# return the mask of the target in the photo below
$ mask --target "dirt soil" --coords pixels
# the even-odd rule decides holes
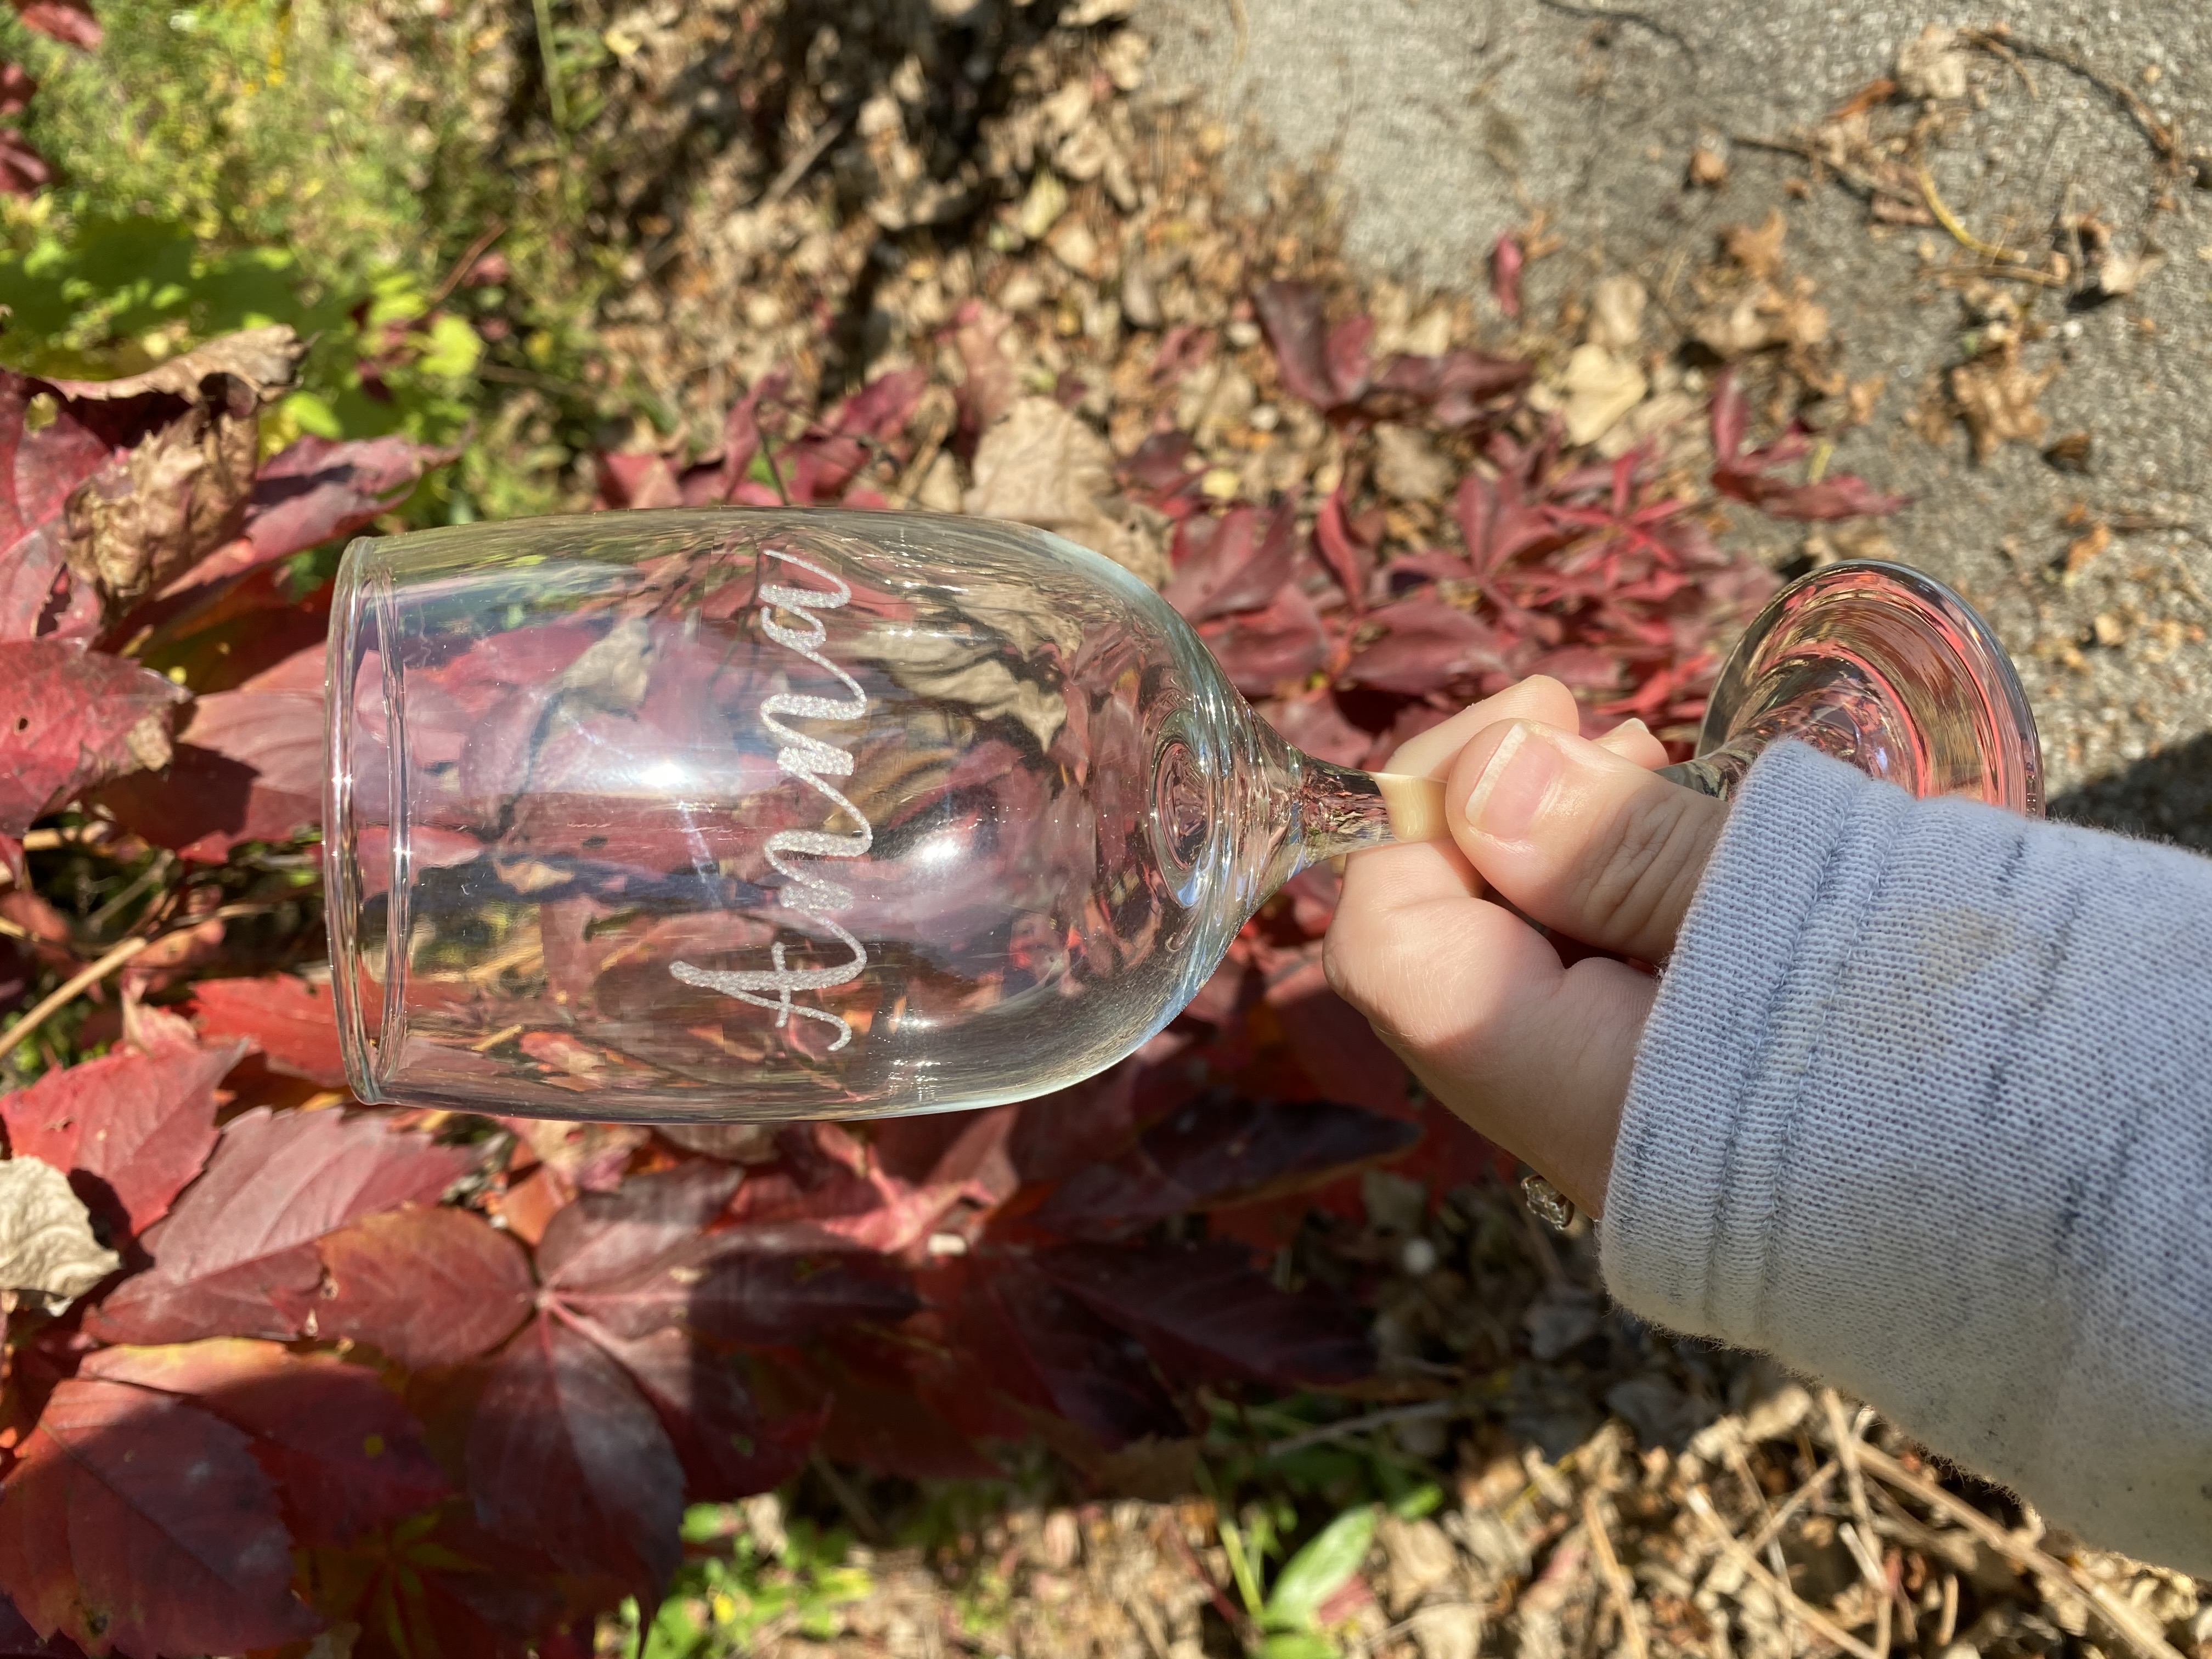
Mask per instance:
[[[1330,167],[1343,199],[1347,255],[1371,274],[1484,295],[1498,238],[1536,225],[1559,251],[1528,265],[1530,310],[1571,305],[1608,273],[1634,273],[1652,293],[1655,319],[1695,331],[1693,282],[1724,228],[1784,214],[1790,272],[1812,282],[1853,388],[1874,384],[1863,422],[1838,434],[1832,463],[1913,500],[1881,528],[1894,554],[1954,585],[1989,616],[2019,664],[2042,731],[2056,814],[2212,848],[2212,519],[2206,514],[2212,410],[2198,391],[2212,340],[2212,197],[2196,185],[2212,128],[2212,11],[2171,0],[2129,6],[1996,3],[1954,12],[1892,1],[1844,9],[1822,0],[1653,0],[1605,9],[1555,0],[1492,0],[1473,7],[1391,0],[1346,8],[1304,0],[1143,0],[1135,21],[1158,46],[1146,97],[1199,101],[1239,135],[1233,154]],[[1906,136],[1871,204],[1842,175],[1784,149],[1884,77],[1942,96],[1903,116],[1877,106],[1874,129]],[[1951,374],[1987,350],[1991,299],[2021,311],[2016,378],[1999,400],[2025,416],[2016,436],[1977,460],[1963,423],[1943,416]],[[2076,256],[2069,283],[1972,279],[1992,264],[1927,212],[1915,160],[1964,235],[2047,271],[2052,250],[2080,255],[2062,221],[2091,216],[2140,270],[2132,291],[2090,303]],[[1744,514],[1738,527],[1776,565],[1885,546],[1820,544]],[[1905,66],[1899,57],[1933,23],[2012,34]],[[2172,135],[2163,157],[2152,123]]]

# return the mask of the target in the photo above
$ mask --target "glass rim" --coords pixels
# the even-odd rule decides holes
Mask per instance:
[[[349,1086],[363,1103],[376,1104],[386,1099],[379,1078],[392,1033],[392,931],[387,925],[383,946],[382,1000],[372,1030],[358,981],[364,961],[360,951],[359,918],[362,902],[356,860],[360,826],[356,823],[355,701],[352,683],[363,613],[377,603],[368,568],[376,538],[356,538],[344,550],[336,579],[325,663],[325,700],[324,832],[325,920],[333,969],[331,978],[335,1018]],[[402,859],[401,837],[389,827],[392,905],[399,904],[398,878]],[[387,764],[388,788],[398,784],[392,767]]]

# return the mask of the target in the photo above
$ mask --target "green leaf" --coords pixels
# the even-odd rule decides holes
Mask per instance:
[[[1260,1659],[1340,1659],[1340,1650],[1336,1644],[1315,1632],[1304,1631],[1276,1633],[1265,1638],[1258,1650]]]
[[[1341,1513],[1291,1559],[1278,1577],[1266,1607],[1265,1622],[1272,1629],[1293,1632],[1312,1629],[1320,1607],[1356,1573],[1371,1543],[1376,1518],[1373,1507],[1363,1507]]]

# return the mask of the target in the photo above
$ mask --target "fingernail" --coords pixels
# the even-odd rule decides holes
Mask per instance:
[[[1638,717],[1632,717],[1621,723],[1607,734],[1610,738],[1618,738],[1637,733],[1650,735],[1650,729],[1644,721]]]
[[[1493,840],[1509,842],[1523,838],[1535,820],[1562,769],[1563,757],[1546,733],[1532,721],[1516,721],[1492,753],[1467,799],[1464,811],[1471,827],[1479,834]]]

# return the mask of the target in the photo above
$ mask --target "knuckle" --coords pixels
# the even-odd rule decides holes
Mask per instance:
[[[1576,874],[1577,909],[1613,939],[1641,939],[1663,927],[1686,898],[1685,885],[1694,884],[1699,828],[1693,818],[1664,797],[1645,796],[1611,817],[1590,844]]]

